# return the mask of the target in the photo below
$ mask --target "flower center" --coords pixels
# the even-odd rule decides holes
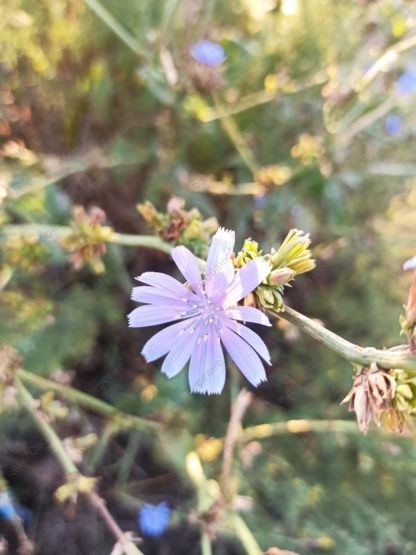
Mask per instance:
[[[190,306],[190,309],[180,315],[183,317],[199,317],[196,325],[192,327],[191,332],[198,331],[198,337],[197,342],[206,341],[211,330],[214,329],[217,337],[219,338],[222,331],[221,316],[223,312],[223,307],[216,304],[205,293],[195,302],[187,300],[187,302]]]

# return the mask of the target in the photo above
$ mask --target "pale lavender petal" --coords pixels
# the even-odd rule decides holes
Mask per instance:
[[[168,305],[172,307],[177,307],[181,311],[189,310],[190,304],[186,302],[186,297],[179,298],[171,292],[149,286],[139,286],[134,288],[133,289],[131,299],[138,302],[146,303],[156,305]]]
[[[213,327],[209,332],[207,338],[197,343],[191,357],[189,372],[189,381],[191,392],[211,394],[219,394],[223,389],[225,381],[225,363],[224,356],[220,341],[215,332]]]
[[[128,316],[130,327],[143,327],[167,323],[184,318],[186,315],[179,307],[143,305],[133,310]]]
[[[253,349],[241,338],[236,334],[227,328],[223,328],[221,339],[226,349],[233,361],[250,383],[256,386],[260,383],[266,380],[266,374],[262,363],[259,357]]]
[[[404,262],[403,269],[404,271],[416,269],[416,256],[413,256],[413,257]]]
[[[163,273],[157,272],[145,272],[136,278],[136,279],[148,285],[156,287],[160,290],[164,290],[179,298],[195,298],[195,295],[183,284],[174,278],[170,276]]]
[[[161,369],[170,379],[182,370],[189,360],[193,351],[194,351],[198,335],[198,329],[192,332],[188,331],[180,335],[165,359]]]
[[[235,239],[235,235],[234,231],[227,230],[220,228],[213,237],[209,251],[205,272],[205,292],[212,298],[216,292],[223,293],[224,291],[231,282],[234,275],[234,269],[231,258],[234,246]]]
[[[226,296],[224,302],[225,305],[233,305],[245,297],[257,287],[267,276],[270,272],[270,266],[264,259],[259,258],[249,262],[244,266],[238,270],[232,282],[226,292]]]
[[[202,292],[202,280],[197,258],[192,254],[190,250],[183,246],[179,246],[172,249],[171,254],[175,263],[183,275],[193,288],[195,292]]]
[[[196,318],[190,318],[171,325],[155,334],[154,336],[147,341],[142,350],[142,354],[148,363],[149,362],[153,361],[167,354],[171,350],[181,334],[185,333],[192,326],[196,325]]]
[[[229,308],[225,309],[225,316],[232,319],[236,320],[240,320],[244,322],[248,322],[255,323],[267,326],[271,326],[270,322],[266,315],[261,311],[253,307],[238,306],[238,307]]]
[[[271,365],[270,359],[270,355],[268,349],[266,345],[259,335],[244,325],[229,319],[223,321],[224,325],[236,333],[246,341],[267,363]]]

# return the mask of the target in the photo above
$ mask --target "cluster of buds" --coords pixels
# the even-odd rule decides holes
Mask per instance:
[[[292,157],[300,160],[301,164],[305,166],[310,164],[314,161],[318,159],[322,156],[324,152],[321,139],[319,137],[315,137],[305,133],[300,136],[297,144],[292,147],[291,152]]]
[[[40,398],[38,402],[38,408],[42,413],[45,420],[51,423],[57,420],[64,420],[68,416],[69,412],[68,407],[55,397],[55,393],[51,391],[46,391]]]
[[[8,236],[5,242],[4,259],[7,265],[13,268],[17,268],[25,272],[32,271],[36,271],[43,268],[46,258],[48,254],[48,250],[45,245],[39,241],[39,237],[35,234],[23,236],[16,233]]]
[[[16,390],[14,383],[15,374],[21,364],[21,359],[13,348],[8,345],[4,345],[0,350],[0,412],[4,409],[14,408],[17,406],[16,397]]]
[[[391,373],[396,382],[395,405],[400,413],[403,415],[416,416],[416,375],[413,373],[407,372],[401,369],[393,369]]]
[[[401,432],[403,428],[403,417],[396,400],[397,394],[397,385],[395,377],[389,372],[380,368],[373,362],[369,367],[362,368],[354,378],[352,389],[341,403],[349,403],[349,412],[355,411],[359,430],[365,435],[367,434],[371,421],[374,421],[378,426],[382,426],[393,431]]]
[[[71,474],[67,475],[67,481],[56,490],[54,495],[57,501],[61,503],[76,503],[79,494],[91,494],[94,490],[98,480],[94,477],[88,477],[76,472]]]
[[[271,267],[271,272],[265,281],[255,290],[255,303],[249,302],[265,308],[277,310],[282,310],[283,306],[283,300],[282,296],[284,287],[290,285],[290,282],[297,276],[301,274],[312,270],[315,266],[310,247],[310,238],[308,234],[296,229],[291,229],[278,250],[272,249],[270,253],[264,255],[258,248],[258,244],[254,241],[250,239],[246,240],[241,251],[239,252],[234,261],[235,267],[241,267],[251,260],[263,256],[269,263]]]
[[[255,181],[261,185],[265,187],[280,186],[286,183],[292,176],[292,170],[288,166],[274,165],[268,165],[270,166],[265,166],[260,169],[255,176]]]
[[[185,210],[185,203],[184,199],[177,197],[172,197],[167,204],[167,210],[166,213],[158,212],[152,203],[148,201],[137,206],[139,212],[150,227],[164,240],[177,244],[181,244],[190,248],[196,255],[201,256],[206,255],[207,246],[213,233],[218,229],[218,223],[215,217],[203,220],[201,213],[195,208],[189,210]]]
[[[103,273],[105,269],[102,257],[106,252],[106,244],[111,238],[113,231],[111,227],[102,225],[106,217],[105,212],[99,208],[93,206],[87,213],[82,206],[75,206],[73,210],[73,232],[61,239],[60,242],[62,247],[71,253],[70,260],[75,270],[81,269],[84,265],[89,264],[95,274]]]

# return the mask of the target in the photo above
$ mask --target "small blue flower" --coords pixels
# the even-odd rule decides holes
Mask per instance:
[[[222,64],[226,60],[226,55],[223,47],[218,43],[205,39],[201,40],[191,47],[189,51],[191,56],[198,62],[204,65],[211,66],[217,66]]]
[[[399,93],[406,95],[412,94],[416,92],[416,70],[412,69],[406,69],[396,82],[396,88]]]
[[[263,192],[262,194],[256,195],[254,198],[254,202],[255,208],[259,209],[264,207],[266,203],[266,196]]]
[[[389,135],[394,136],[398,136],[403,132],[404,122],[402,117],[398,115],[393,115],[391,114],[386,117],[385,122],[385,130]]]
[[[162,535],[168,527],[171,515],[171,511],[166,501],[164,501],[156,505],[150,504],[145,504],[140,510],[138,516],[138,523],[143,534],[154,537],[158,537]]]
[[[16,514],[10,495],[6,491],[0,492],[0,518],[5,520],[9,520],[13,519]]]

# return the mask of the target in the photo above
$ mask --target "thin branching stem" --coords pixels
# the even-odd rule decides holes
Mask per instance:
[[[62,441],[46,419],[37,408],[37,403],[25,386],[19,377],[16,377],[15,382],[22,405],[30,415],[38,427],[61,466],[67,477],[81,476],[78,469],[69,456]],[[97,510],[103,520],[117,541],[120,542],[126,555],[143,555],[132,542],[128,540],[125,534],[118,525],[108,510],[104,501],[95,490],[84,492],[90,502]]]
[[[246,389],[242,389],[238,395],[233,405],[224,442],[222,471],[221,480],[222,490],[224,494],[226,494],[230,477],[232,473],[232,465],[235,442],[236,438],[239,433],[242,419],[253,398],[253,394]]]
[[[69,386],[63,385],[23,369],[17,371],[18,376],[21,380],[34,386],[42,390],[53,391],[61,395],[70,401],[92,411],[97,413],[106,418],[117,419],[117,423],[122,429],[134,428],[142,430],[156,430],[160,428],[160,424],[150,420],[133,415],[127,414],[120,411],[111,405],[97,398]]]

